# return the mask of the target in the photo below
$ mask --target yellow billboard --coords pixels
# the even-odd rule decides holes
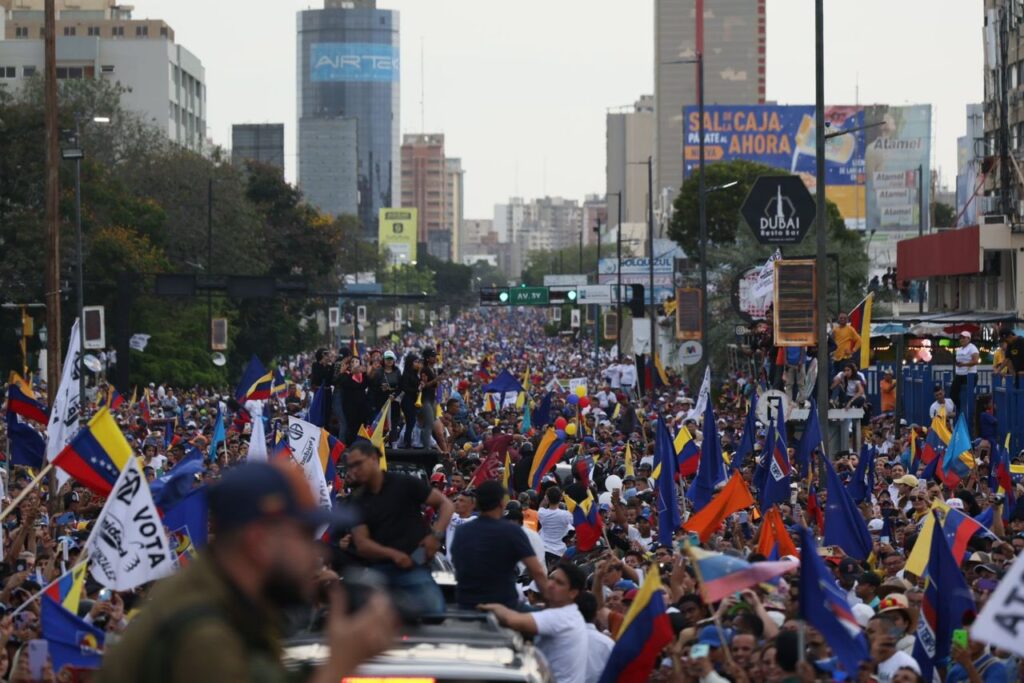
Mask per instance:
[[[403,263],[410,263],[416,259],[418,217],[416,208],[381,208],[379,214],[379,248],[382,252],[386,252],[385,257],[389,265],[399,265]]]

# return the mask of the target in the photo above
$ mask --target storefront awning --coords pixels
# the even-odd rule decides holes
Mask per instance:
[[[977,225],[963,228],[943,231],[933,234],[901,241],[897,245],[897,276],[900,281],[922,280],[932,277],[976,274],[982,272],[982,252],[980,244],[980,230]]]

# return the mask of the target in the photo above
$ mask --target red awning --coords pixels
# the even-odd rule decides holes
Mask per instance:
[[[935,234],[899,241],[897,247],[897,277],[901,280],[920,280],[938,276],[976,274],[981,272],[980,243],[980,233],[978,225],[963,228],[943,231]]]

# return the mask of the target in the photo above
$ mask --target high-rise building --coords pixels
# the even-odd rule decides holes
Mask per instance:
[[[581,210],[581,226],[583,230],[585,245],[597,245],[598,239],[596,228],[600,227],[602,232],[602,241],[608,226],[608,208],[603,195],[592,194],[585,197]]]
[[[426,245],[427,252],[436,258],[450,260],[453,241],[447,221],[446,207],[448,195],[446,165],[443,134],[406,134],[401,148],[402,180],[401,205],[405,208],[417,208],[419,216],[417,243]]]
[[[336,216],[344,214],[361,215],[360,197],[358,191],[358,157],[357,153],[358,123],[356,119],[348,117],[306,119],[299,127],[299,147],[304,150],[299,169],[299,184],[308,202],[322,211]]]
[[[357,197],[357,213],[367,238],[377,239],[379,209],[395,206],[400,196],[400,120],[399,15],[397,11],[377,9],[375,0],[325,0],[325,8],[300,11],[297,15],[297,80],[299,185],[312,198],[311,185],[338,188],[349,182],[346,175],[353,164],[346,161],[337,169],[321,163],[322,153],[310,145],[317,144],[318,135],[305,135],[305,129],[325,120],[342,129],[354,124],[357,144],[336,150],[355,155],[356,185],[343,191]],[[326,210],[323,197],[313,203]]]
[[[655,211],[664,211],[681,186],[683,178],[683,149],[682,108],[697,103],[695,63],[681,63],[694,59],[703,41],[706,104],[755,104],[765,102],[765,0],[704,0],[703,35],[698,30],[701,24],[696,21],[696,0],[655,0],[655,90],[654,97],[656,121],[655,142]]]
[[[245,161],[253,161],[273,166],[284,172],[284,123],[271,123],[269,124],[233,124],[232,129],[232,145],[231,149],[232,163],[241,167]]]
[[[625,224],[646,222],[648,183],[646,166],[637,163],[654,156],[655,119],[654,108],[654,96],[644,94],[632,107],[617,111],[609,111],[606,118],[606,185],[609,219],[614,222],[618,221],[620,193],[622,204],[622,220]]]
[[[56,0],[57,79],[100,79],[123,86],[121,105],[164,132],[170,140],[194,151],[203,151],[207,124],[205,70],[200,59],[175,41],[174,31],[162,20],[132,18],[132,5],[119,4],[116,0]],[[44,70],[44,0],[0,0],[0,83],[14,88]]]
[[[451,235],[451,241],[452,247],[451,260],[455,262],[461,262],[463,235],[464,197],[464,171],[460,158],[449,158],[445,158],[446,184],[445,220],[447,228]]]

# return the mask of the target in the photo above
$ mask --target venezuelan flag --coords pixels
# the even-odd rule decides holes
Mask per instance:
[[[785,573],[798,569],[801,565],[795,561],[766,561],[753,563],[721,553],[708,551],[688,545],[686,551],[692,561],[700,582],[701,591],[707,604],[719,601],[731,594],[738,592],[757,584],[770,581]]]
[[[669,386],[669,381],[667,375],[658,355],[654,353],[653,358],[653,367],[649,369],[651,373],[652,384],[650,386],[657,388]]]
[[[593,549],[601,537],[603,528],[603,522],[598,512],[598,506],[593,497],[593,493],[588,489],[586,498],[578,502],[566,494],[562,495],[567,508],[573,517],[573,524],[576,535],[576,550],[582,552],[587,552]]]
[[[700,450],[686,426],[681,426],[674,439],[674,447],[677,455],[678,469],[680,475],[688,477],[694,475],[698,470],[700,458]]]
[[[283,376],[279,371],[274,370],[272,374],[272,382],[270,392],[270,396],[276,398],[283,398],[287,393],[287,382]]]
[[[116,410],[123,404],[124,400],[123,396],[117,391],[115,387],[108,385],[102,395],[98,407],[105,407],[111,410],[111,411]]]
[[[535,453],[528,480],[530,488],[539,490],[541,480],[559,461],[568,448],[568,444],[557,436],[554,429],[549,426],[537,447]]]
[[[288,439],[283,431],[276,431],[275,439],[270,456],[275,459],[291,459],[291,451]]]
[[[49,418],[48,411],[45,405],[35,399],[34,394],[26,393],[21,385],[17,383],[11,383],[8,388],[7,411],[44,425],[48,423]]]
[[[256,355],[253,354],[236,388],[235,397],[240,403],[249,400],[266,400],[270,398],[272,382],[272,373],[267,371]]]
[[[867,295],[849,314],[849,323],[857,332],[861,339],[859,354],[859,369],[866,369],[870,364],[870,327],[874,292]]]
[[[673,641],[674,633],[666,610],[658,566],[652,565],[646,573],[644,581],[622,623],[616,641],[598,683],[641,683],[647,681],[663,648]]]
[[[340,489],[341,480],[337,472],[337,464],[339,459],[345,448],[345,444],[322,428],[318,449],[319,457],[322,465],[326,482],[333,487],[336,492]]]
[[[968,544],[971,538],[979,532],[988,531],[979,521],[962,513],[955,509],[948,509],[946,513],[942,528],[958,566],[962,563],[967,555]]]
[[[73,614],[77,615],[88,566],[87,562],[83,561],[55,581],[46,589],[45,594]]]
[[[150,405],[150,393],[148,388],[145,390],[142,398],[139,402],[139,410],[140,416],[147,424],[152,420],[152,415]]]
[[[92,417],[88,423],[54,459],[55,464],[95,493],[103,497],[108,497],[122,469],[132,454],[132,450],[108,409],[103,408]]]

